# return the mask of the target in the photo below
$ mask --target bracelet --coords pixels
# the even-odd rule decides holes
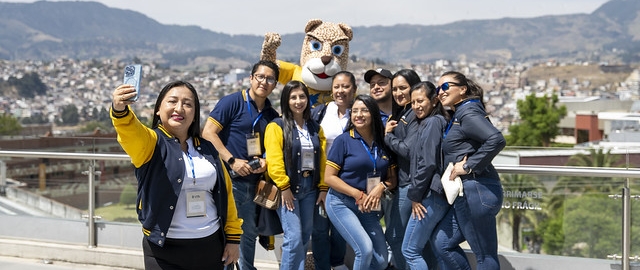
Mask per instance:
[[[389,186],[383,181],[379,182],[382,184],[385,190],[385,191],[389,189]]]

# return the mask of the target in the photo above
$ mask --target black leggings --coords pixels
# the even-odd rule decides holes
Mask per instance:
[[[161,247],[148,241],[146,237],[143,240],[144,265],[146,270],[165,270],[220,269],[224,269],[224,264],[222,257],[224,250],[221,228],[215,233],[207,237],[196,239],[171,239],[167,238],[163,247]]]

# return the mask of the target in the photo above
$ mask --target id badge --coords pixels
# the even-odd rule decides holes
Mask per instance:
[[[314,150],[312,149],[306,148],[302,148],[302,170],[313,170],[314,168]]]
[[[187,199],[187,218],[194,217],[206,216],[206,205],[205,201],[206,195],[206,191],[186,191]]]
[[[367,178],[367,194],[369,194],[376,186],[380,184],[381,180],[381,178],[380,174],[375,173],[368,173]],[[370,210],[375,211],[381,211],[381,203],[379,203],[377,207],[374,207]]]
[[[262,154],[261,149],[260,138],[259,133],[256,133],[252,134],[248,134],[246,135],[247,143],[247,149],[248,153],[247,153],[249,157],[256,156],[261,156]]]

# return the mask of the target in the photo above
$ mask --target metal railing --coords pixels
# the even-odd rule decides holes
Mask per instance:
[[[49,152],[8,151],[0,151],[0,157],[40,158],[63,159],[89,160],[90,164],[88,170],[82,173],[88,176],[88,212],[87,216],[88,222],[88,247],[96,247],[97,240],[95,220],[100,217],[95,216],[95,180],[97,175],[100,175],[101,171],[96,171],[96,160],[130,160],[129,156],[125,154],[109,154],[87,153],[71,153]],[[6,175],[0,175],[0,190],[4,190],[6,183]]]
[[[631,196],[629,189],[629,179],[640,179],[640,169],[603,168],[585,167],[552,166],[506,165],[502,165],[496,164],[495,167],[500,173],[511,174],[545,175],[558,176],[599,177],[619,177],[626,178],[625,185],[621,194],[609,195],[613,198],[622,198],[623,206],[623,228],[622,255],[613,255],[607,256],[611,259],[621,259],[622,269],[626,270],[630,269],[630,224],[631,217],[630,204],[631,197],[638,199],[638,196]],[[0,151],[0,163],[2,163],[2,158],[36,158],[67,159],[86,160],[90,161],[87,171],[82,172],[88,176],[88,224],[89,231],[88,240],[88,247],[96,247],[95,202],[95,177],[100,174],[100,171],[96,171],[96,161],[101,160],[130,161],[129,156],[124,154],[75,153],[43,152],[17,151]],[[0,169],[0,191],[6,187],[6,169]]]

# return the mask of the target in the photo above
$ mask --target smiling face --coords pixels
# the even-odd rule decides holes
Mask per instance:
[[[293,89],[290,93],[289,100],[289,107],[294,117],[294,119],[301,118],[303,117],[305,109],[306,109],[308,102],[308,98],[307,96],[302,89],[303,88],[295,88],[297,89]]]
[[[397,76],[393,79],[392,84],[392,93],[394,98],[396,102],[399,106],[403,107],[408,104],[411,100],[409,94],[411,86],[403,76]]]
[[[357,130],[365,129],[371,126],[372,122],[372,117],[370,111],[363,101],[357,99],[353,104],[351,108],[351,121]]]
[[[197,113],[195,109],[195,98],[192,92],[186,86],[179,86],[170,89],[163,98],[156,114],[160,119],[162,124],[171,135],[181,139],[181,141],[187,138],[189,128],[194,121],[195,115]]]
[[[350,106],[353,101],[355,93],[355,85],[352,84],[350,77],[346,74],[339,74],[334,77],[332,87],[332,93],[334,101],[338,107],[346,107]]]
[[[266,99],[276,86],[277,80],[278,78],[275,77],[275,71],[267,66],[261,65],[257,67],[257,68],[254,74],[250,78],[251,84],[251,88],[250,92],[253,98]]]
[[[378,74],[376,74],[371,78],[370,83],[370,96],[374,98],[378,103],[383,103],[391,98],[391,80],[388,78]]]
[[[426,89],[421,88],[414,90],[411,94],[411,100],[412,108],[415,114],[418,119],[423,119],[430,115],[432,110],[434,106],[430,99],[427,96]]]
[[[466,92],[468,87],[462,85],[455,79],[453,75],[445,75],[447,76],[442,76],[439,80],[437,85],[438,89],[438,96],[444,106],[448,106],[451,107],[461,101],[467,97]],[[448,89],[443,91],[443,84],[448,82]]]

